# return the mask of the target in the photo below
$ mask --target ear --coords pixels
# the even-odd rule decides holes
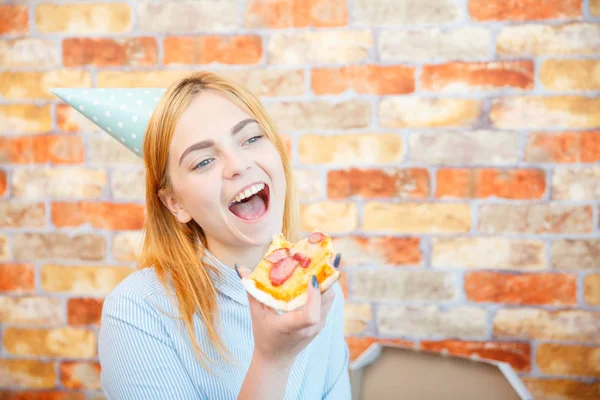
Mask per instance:
[[[158,193],[158,195],[162,202],[176,218],[180,222],[184,224],[189,222],[192,218],[190,214],[185,210],[172,192],[168,190],[161,189]]]

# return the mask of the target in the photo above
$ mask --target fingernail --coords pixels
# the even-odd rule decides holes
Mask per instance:
[[[235,270],[239,277],[240,278],[242,278],[238,269],[238,265],[236,264],[234,264],[234,266]]]
[[[318,288],[319,284],[317,279],[315,275],[312,275],[312,283],[313,287]]]
[[[341,253],[338,253],[336,256],[336,257],[334,261],[333,265],[335,268],[339,268],[338,267],[340,263],[341,257]]]

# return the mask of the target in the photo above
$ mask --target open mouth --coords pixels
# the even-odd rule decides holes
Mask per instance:
[[[269,205],[270,191],[268,186],[264,183],[255,183],[245,188],[236,195],[229,205],[229,210],[236,216],[246,221],[256,221],[266,214]]]

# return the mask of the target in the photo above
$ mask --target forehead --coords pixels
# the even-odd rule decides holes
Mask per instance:
[[[232,127],[242,120],[251,117],[247,112],[238,106],[224,95],[218,92],[210,90],[205,90],[194,98],[178,120],[172,140],[171,149],[177,157],[190,145],[202,140],[212,140],[216,142],[225,135],[229,136]]]

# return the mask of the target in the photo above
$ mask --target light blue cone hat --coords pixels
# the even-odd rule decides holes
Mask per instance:
[[[139,157],[142,157],[142,145],[144,133],[151,115],[161,97],[165,92],[166,88],[55,88],[50,91],[68,104]]]

